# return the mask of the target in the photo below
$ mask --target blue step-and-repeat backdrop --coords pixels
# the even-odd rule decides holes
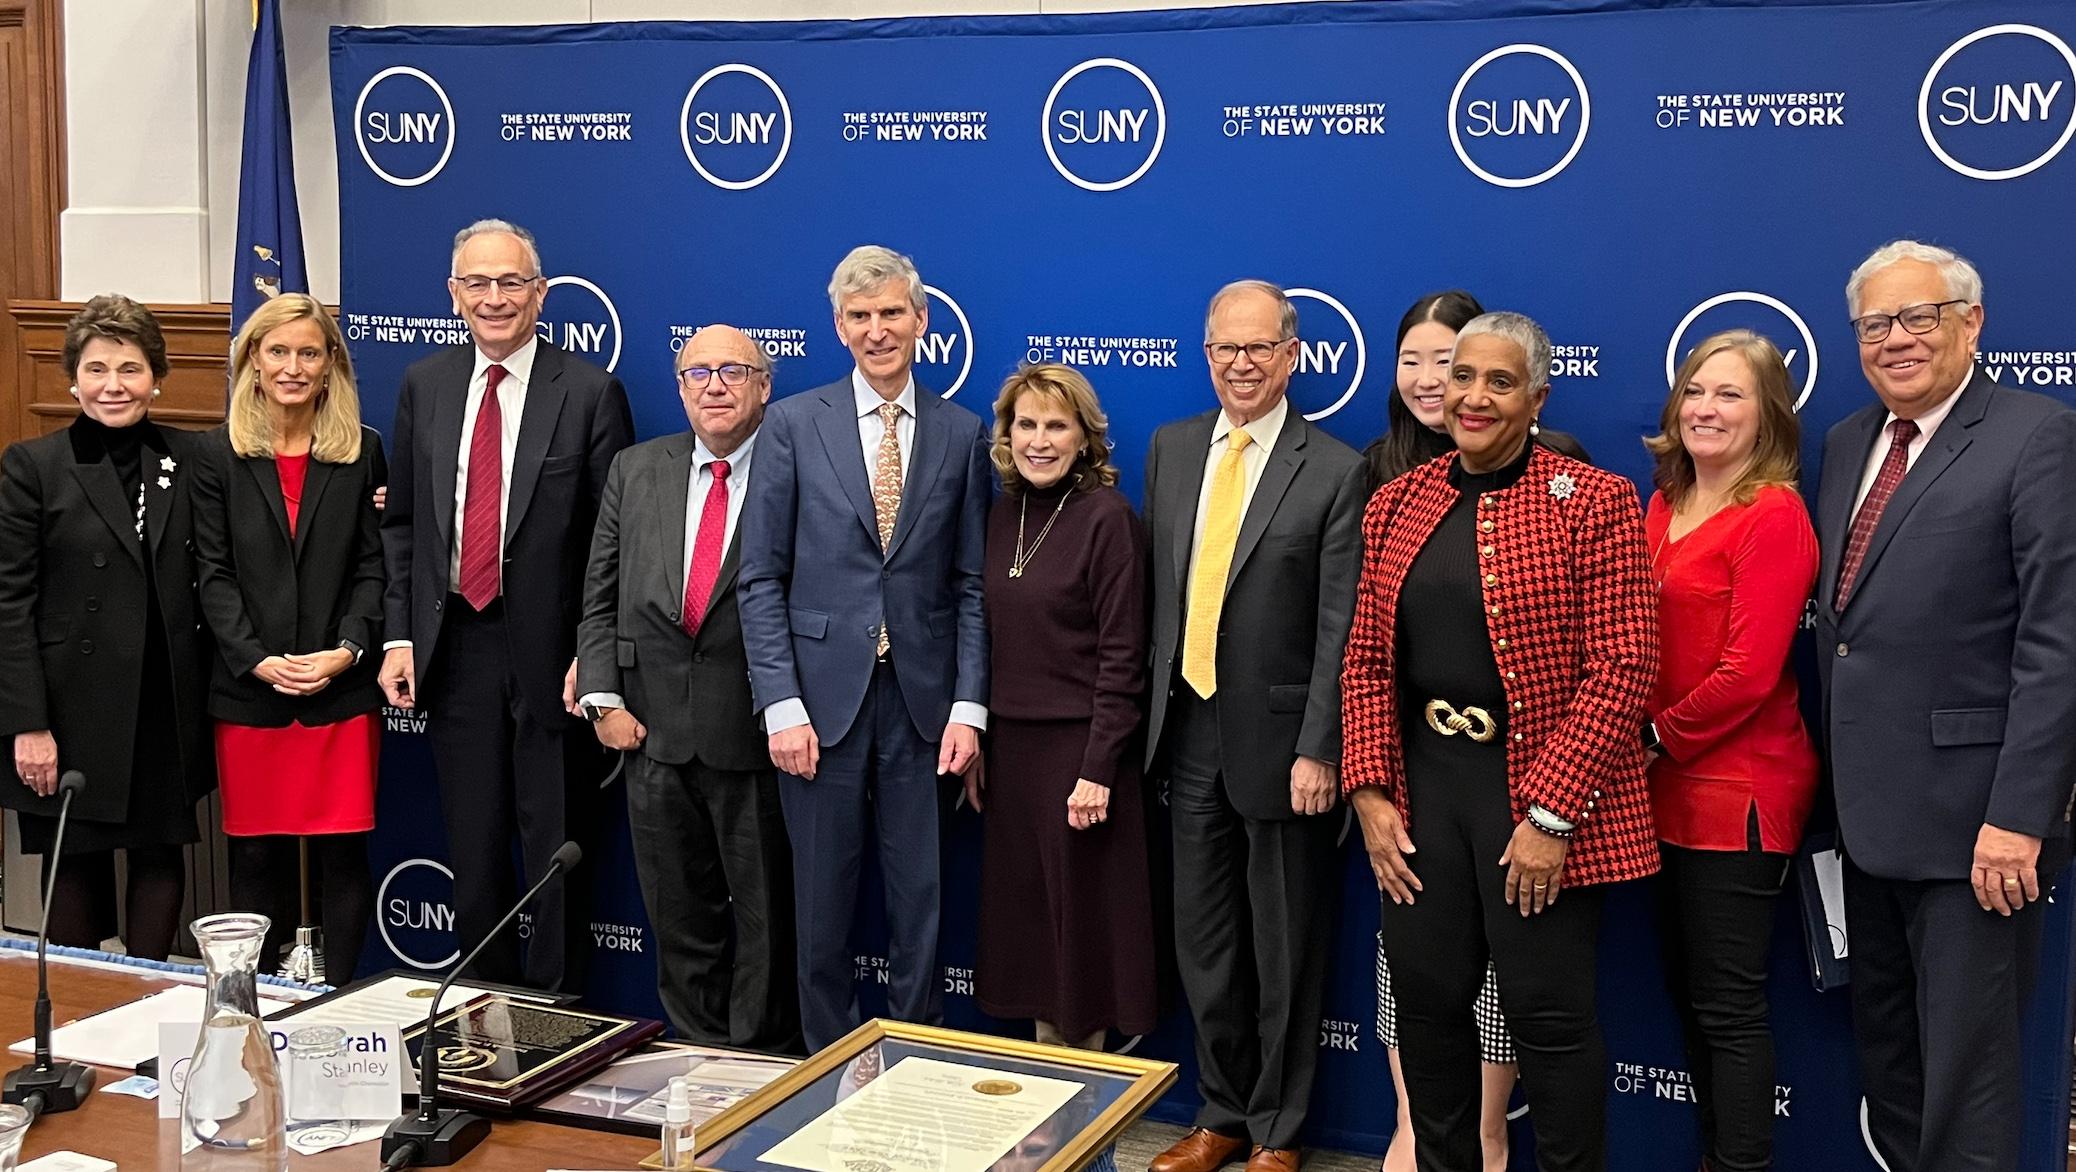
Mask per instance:
[[[739,324],[777,357],[780,395],[840,377],[850,366],[823,293],[832,266],[854,244],[879,241],[914,255],[931,291],[920,379],[983,415],[1003,377],[1024,361],[1066,361],[1090,374],[1109,411],[1130,495],[1153,428],[1214,403],[1198,346],[1205,298],[1226,280],[1257,275],[1290,287],[1303,316],[1296,404],[1358,447],[1379,432],[1393,384],[1393,326],[1410,300],[1454,285],[1543,321],[1558,347],[1549,419],[1641,485],[1671,363],[1705,332],[1740,324],[1764,331],[1790,356],[1812,461],[1824,429],[1870,398],[1845,321],[1843,279],[1873,245],[1907,234],[1952,244],[1980,264],[1989,293],[1981,362],[2002,382],[2076,398],[2076,324],[2068,312],[2076,186],[2076,15],[2051,1],[1694,5],[1404,2],[1093,15],[836,22],[334,30],[331,63],[341,191],[343,313],[372,423],[387,426],[404,365],[467,336],[444,291],[452,232],[482,215],[511,218],[537,233],[550,282],[541,334],[620,373],[644,437],[684,428],[670,373],[673,350],[701,323]],[[1610,906],[1601,977],[1615,1169],[1656,1172],[1698,1163],[1692,1088],[1659,972],[1647,884]],[[1774,949],[1780,1167],[1877,1168],[1864,1143],[1844,993],[1815,993],[1789,898]],[[435,968],[455,954],[424,715],[391,711],[376,844],[381,943],[403,964]],[[1390,1080],[1373,1024],[1376,899],[1356,834],[1350,834],[1312,1138],[1377,1151],[1392,1128]],[[655,1015],[653,961],[616,786],[601,793],[611,831],[590,857],[599,879],[591,998],[606,1006]],[[2069,1093],[2071,931],[2066,901],[2052,910],[2025,1105],[2028,1172],[2058,1168]],[[943,957],[949,1024],[995,1030],[971,1000],[979,817],[961,809],[952,830]],[[1176,1005],[1156,1034],[1111,1043],[1190,1065],[1188,1017]],[[869,1004],[886,973],[878,921],[869,913],[856,947]],[[1160,1114],[1185,1118],[1195,1098],[1189,1069]],[[1522,1117],[1514,1166],[1529,1167]]]

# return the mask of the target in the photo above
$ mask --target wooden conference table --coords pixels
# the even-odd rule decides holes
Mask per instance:
[[[179,1169],[178,1120],[158,1120],[156,1103],[100,1090],[132,1071],[101,1067],[88,1101],[75,1111],[42,1117],[31,1128],[21,1154],[23,1162],[56,1151],[71,1151],[114,1161],[124,1169]],[[456,1166],[481,1172],[537,1172],[549,1168],[632,1169],[656,1149],[657,1140],[529,1121],[494,1118],[489,1138]],[[134,973],[55,964],[51,966],[53,1021],[61,1024],[141,997],[175,983],[144,971]],[[34,953],[0,952],[0,1031],[7,1043],[32,1032],[36,981]],[[316,1171],[379,1169],[379,1142],[370,1142],[309,1156],[291,1155],[289,1168]],[[29,1059],[10,1053],[0,1058],[0,1070],[11,1070]]]

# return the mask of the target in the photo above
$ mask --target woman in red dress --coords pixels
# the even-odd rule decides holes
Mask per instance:
[[[299,917],[297,836],[312,836],[311,881],[319,894],[327,979],[339,984],[353,977],[373,900],[365,837],[373,825],[381,695],[376,681],[384,575],[374,493],[387,479],[379,436],[361,425],[351,363],[337,326],[315,300],[287,293],[264,304],[243,326],[234,344],[231,402],[225,427],[211,434],[194,484],[196,546],[202,607],[219,645],[210,688],[225,832],[231,839],[232,900],[274,919],[265,957],[271,962]]]
[[[1660,929],[1698,1101],[1706,1168],[1714,1172],[1752,1172],[1770,1167],[1775,1081],[1765,988],[1777,897],[1815,796],[1818,759],[1801,718],[1789,653],[1818,569],[1818,543],[1797,490],[1799,433],[1782,356],[1769,340],[1740,329],[1711,336],[1690,353],[1672,385],[1658,435],[1646,441],[1658,462],[1645,526],[1658,593],[1661,665],[1644,740],[1654,753],[1648,777],[1663,861]]]

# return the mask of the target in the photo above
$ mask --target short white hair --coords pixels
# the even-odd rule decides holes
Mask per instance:
[[[1279,325],[1279,342],[1296,337],[1299,322],[1297,309],[1283,288],[1269,281],[1258,279],[1243,279],[1231,282],[1219,289],[1208,302],[1205,320],[1205,340],[1210,342],[1210,322],[1220,305],[1233,296],[1247,292],[1259,293],[1271,299],[1277,305]]]
[[[869,292],[892,280],[904,281],[912,307],[919,313],[925,309],[927,294],[917,268],[909,257],[880,245],[866,244],[852,249],[836,267],[827,290],[834,310],[840,312],[845,298]]]
[[[1509,341],[1521,348],[1526,361],[1529,390],[1545,387],[1550,383],[1551,347],[1547,332],[1533,320],[1518,312],[1487,312],[1472,319],[1456,335],[1455,350],[1459,351],[1466,340],[1479,335],[1492,335]]]
[[[1939,271],[1947,291],[1947,299],[1965,301],[1971,307],[1982,303],[1982,281],[1976,269],[1967,259],[1950,249],[1909,239],[1899,239],[1879,247],[1857,266],[1848,279],[1846,290],[1849,316],[1860,315],[1860,295],[1865,282],[1878,272],[1899,262],[1916,261],[1931,265]]]
[[[501,219],[486,218],[477,220],[459,231],[455,236],[450,261],[450,276],[458,276],[459,258],[467,242],[478,236],[493,234],[509,234],[520,241],[531,263],[533,272],[526,276],[539,277],[544,272],[535,238],[531,232],[515,224]]]

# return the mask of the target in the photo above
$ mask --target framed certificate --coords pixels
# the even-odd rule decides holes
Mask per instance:
[[[697,1167],[712,1172],[1073,1172],[1088,1165],[1157,1099],[1178,1077],[1174,1064],[882,1020],[867,1023],[698,1128]],[[643,1167],[661,1167],[659,1152]]]
[[[791,1069],[799,1062],[796,1058],[659,1040],[625,1055],[531,1108],[528,1115],[561,1124],[654,1137],[663,1123],[670,1079],[681,1076],[689,1079],[694,1123],[702,1127],[712,1118]]]

